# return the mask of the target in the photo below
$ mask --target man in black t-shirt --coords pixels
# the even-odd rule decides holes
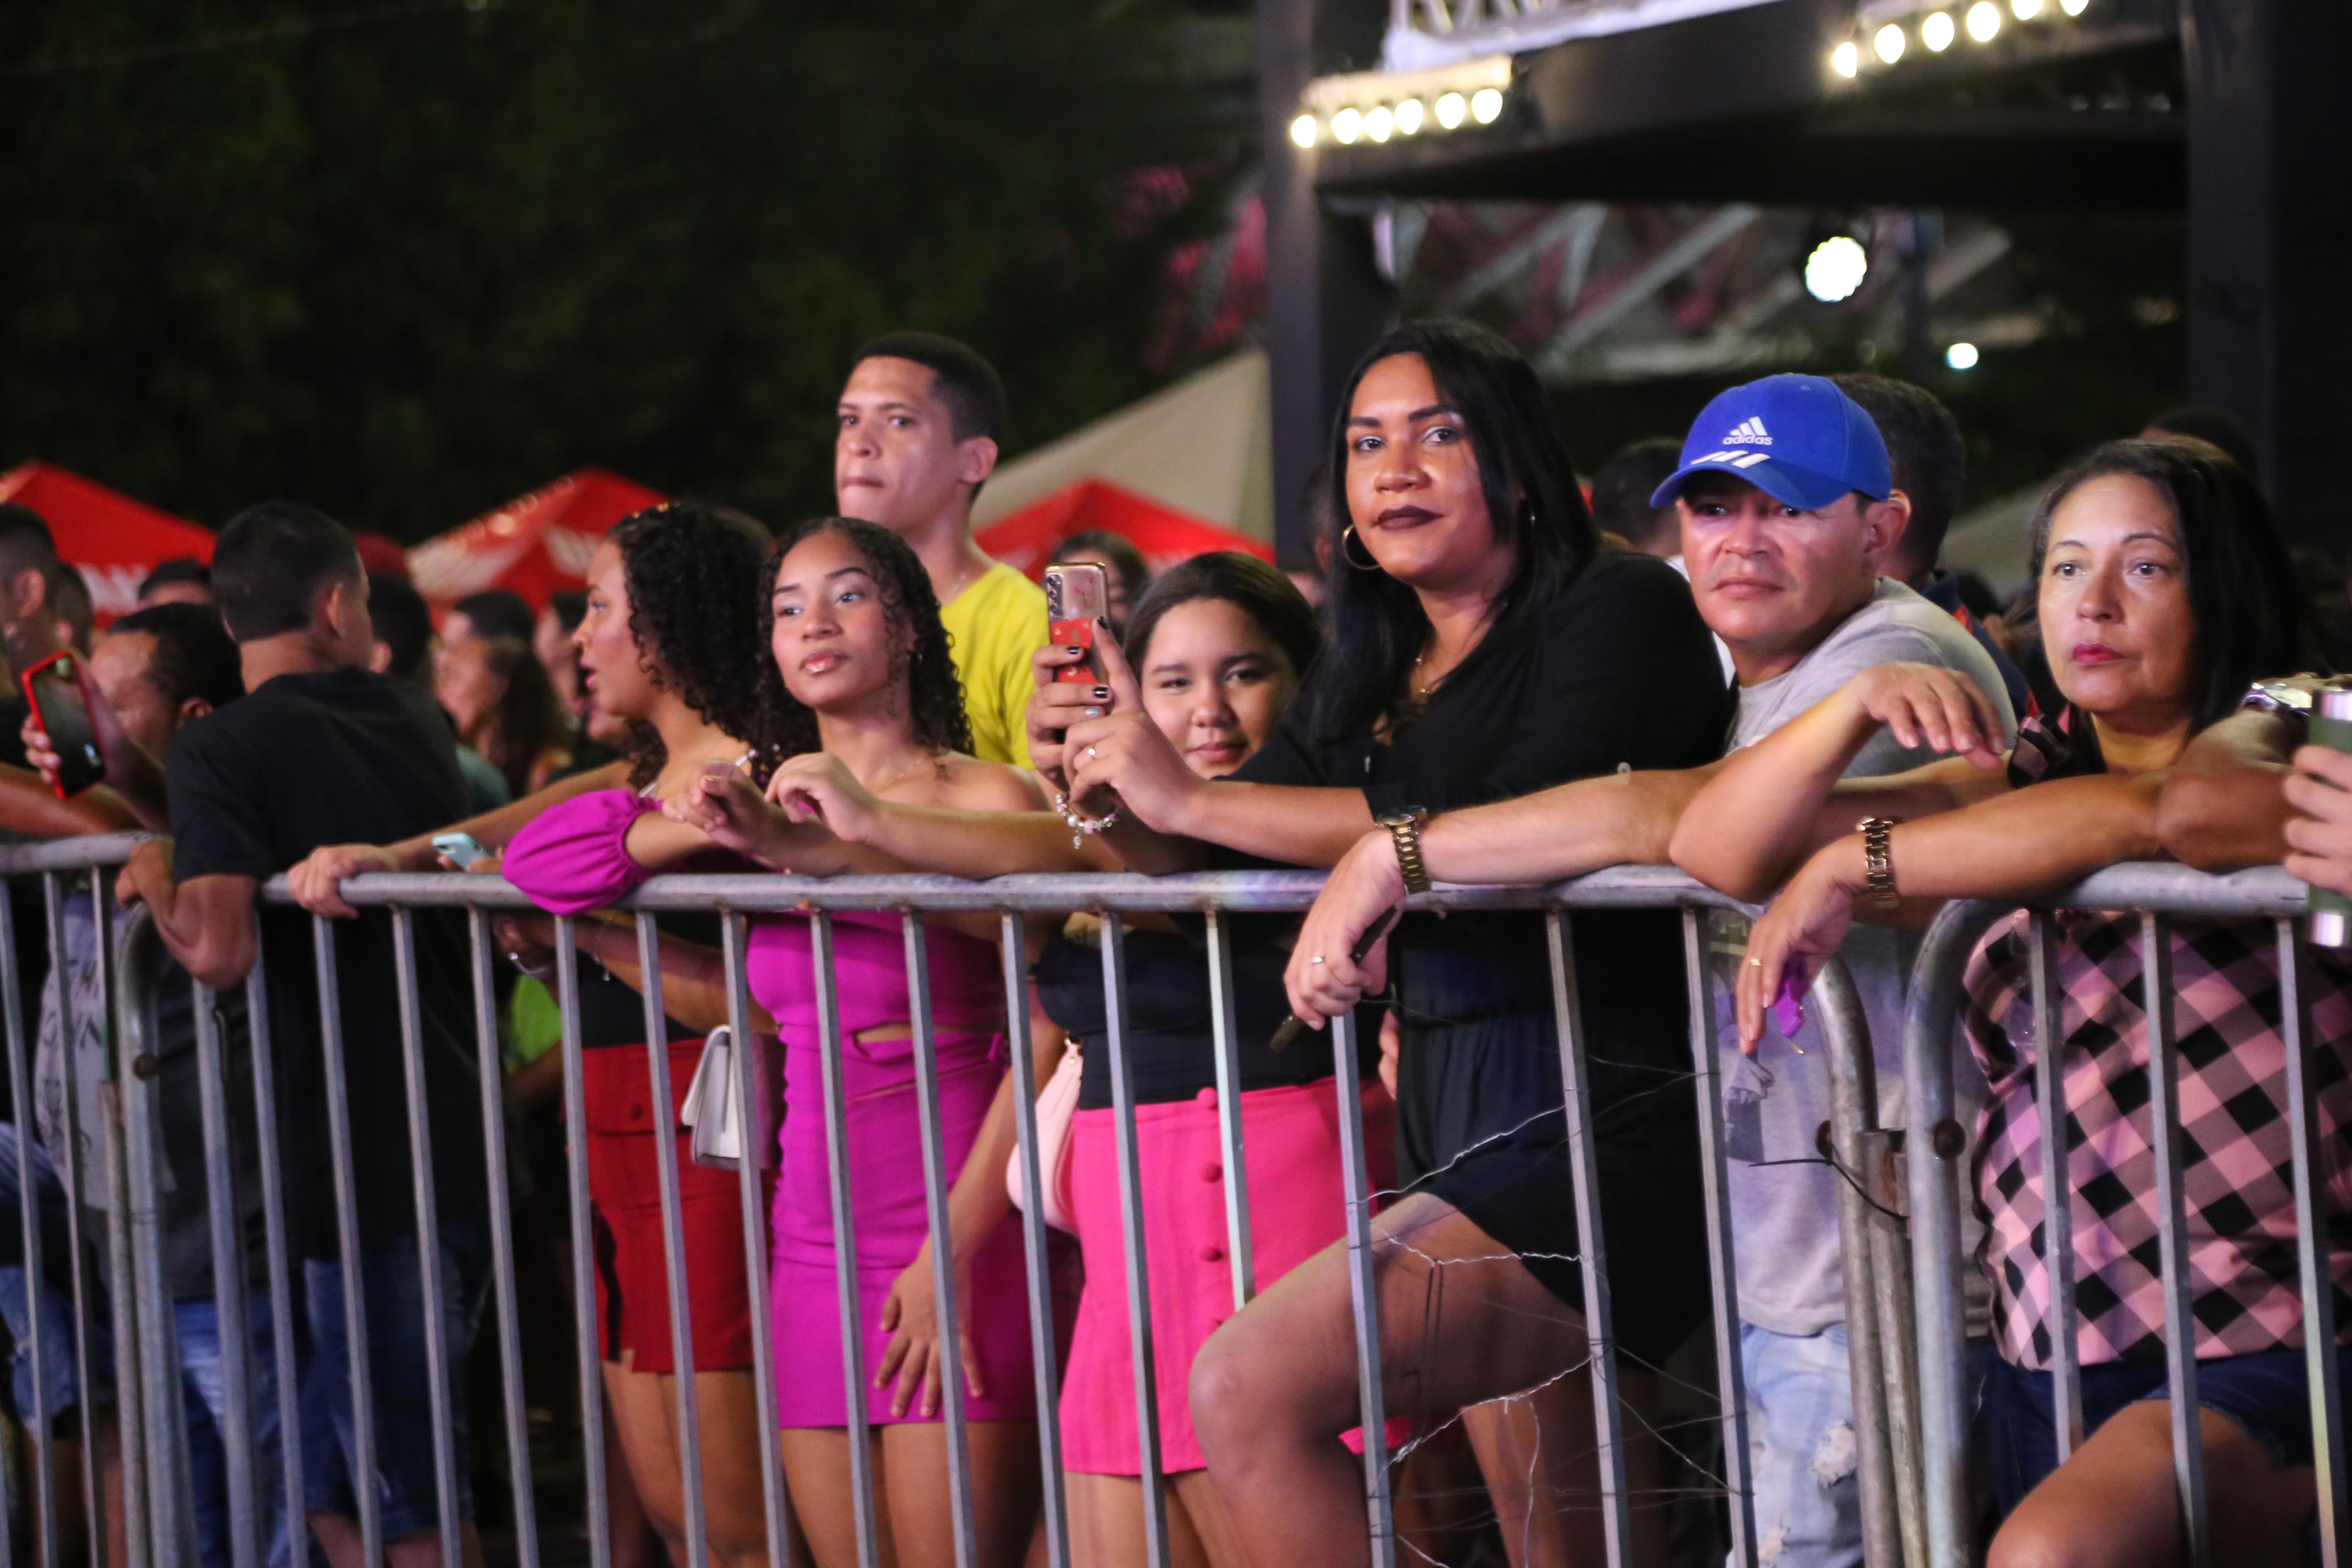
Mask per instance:
[[[453,914],[415,915],[417,1034],[428,1125],[425,1141],[440,1232],[441,1311],[447,1334],[448,1364],[430,1364],[418,1301],[425,1300],[410,1153],[411,1123],[391,915],[377,910],[334,931],[341,1045],[331,1059],[344,1075],[357,1237],[340,1236],[328,1133],[328,1078],[309,918],[291,907],[260,909],[269,981],[271,1036],[283,1086],[289,1208],[304,1270],[311,1354],[301,1376],[307,1506],[313,1528],[337,1564],[359,1562],[343,1249],[353,1249],[365,1307],[382,1527],[394,1565],[440,1561],[428,1391],[437,1376],[456,1423],[458,1511],[469,1516],[462,1375],[482,1301],[488,1251],[479,1104],[462,925]],[[248,695],[180,731],[164,766],[173,837],[142,846],[121,873],[119,896],[148,903],[165,944],[191,972],[219,990],[241,987],[255,960],[259,885],[324,843],[396,841],[461,816],[464,800],[446,722],[424,692],[366,668],[373,648],[364,574],[349,533],[307,507],[277,502],[240,513],[218,536],[212,584],[239,652]]]

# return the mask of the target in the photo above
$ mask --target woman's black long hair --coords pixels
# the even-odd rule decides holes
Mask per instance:
[[[570,727],[548,674],[529,643],[508,635],[484,639],[484,657],[488,673],[500,687],[481,752],[507,780],[512,797],[519,800],[530,792],[530,774],[544,756],[568,746]]]
[[[1601,544],[1532,365],[1516,349],[1484,329],[1458,321],[1404,324],[1387,332],[1360,359],[1339,399],[1329,448],[1330,492],[1335,516],[1347,519],[1348,417],[1358,385],[1374,363],[1409,354],[1423,360],[1442,400],[1457,412],[1477,462],[1485,501],[1496,533],[1515,550],[1515,566],[1493,611],[1494,623],[1481,648],[1502,643],[1525,619],[1543,613],[1597,553]],[[1327,740],[1360,732],[1385,714],[1396,717],[1412,665],[1422,651],[1430,625],[1412,588],[1383,572],[1360,570],[1344,558],[1365,548],[1343,535],[1330,568],[1328,606],[1331,645],[1308,699],[1314,728]]]
[[[1209,600],[1231,603],[1240,609],[1290,659],[1294,674],[1303,681],[1316,662],[1323,638],[1313,609],[1286,575],[1267,562],[1238,551],[1213,551],[1192,557],[1157,578],[1133,609],[1122,649],[1139,677],[1158,623],[1170,612],[1185,603]]]
[[[2054,511],[2083,484],[2105,476],[2132,476],[2147,482],[2165,498],[2177,521],[2189,602],[2202,646],[2203,666],[2193,695],[2193,726],[2200,729],[2235,710],[2252,681],[2305,669],[2310,649],[2287,550],[2266,500],[2242,468],[2219,449],[2200,440],[2119,440],[2102,444],[2058,477],[2040,506],[2031,528],[2032,581],[2041,582]]]
[[[746,674],[765,658],[758,608],[749,591],[760,570],[765,531],[755,518],[694,501],[672,501],[632,514],[614,526],[608,537],[620,550],[630,606],[629,627],[642,667],[658,687],[674,692],[706,721],[736,738],[749,740],[755,733],[756,707]],[[657,776],[667,758],[659,735],[649,723],[632,722],[627,738],[631,788],[642,789]]]
[[[890,530],[866,521],[824,516],[792,526],[780,537],[758,575],[757,625],[761,649],[755,688],[756,718],[750,733],[758,757],[757,775],[762,779],[785,758],[821,750],[816,714],[789,693],[772,653],[774,584],[782,560],[800,543],[822,533],[843,536],[863,557],[873,580],[894,644],[891,675],[906,680],[914,741],[919,746],[939,752],[970,752],[972,746],[963,693],[929,576],[910,546]],[[911,629],[911,644],[899,647],[899,632]]]

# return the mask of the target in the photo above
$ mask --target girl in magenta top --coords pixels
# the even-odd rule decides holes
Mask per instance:
[[[825,751],[873,795],[919,807],[1032,812],[1044,804],[1024,773],[970,758],[967,722],[931,584],[909,546],[875,525],[826,517],[787,531],[759,590],[771,658],[761,662],[760,771],[781,758]],[[833,922],[868,1419],[876,1424],[886,1531],[902,1563],[953,1560],[939,1385],[945,1370],[934,1308],[902,927],[897,915],[842,915]],[[1003,1173],[1013,1139],[995,919],[928,921],[926,937],[953,1246],[968,1429],[982,1563],[1015,1564],[1027,1546],[1038,1489],[1026,1286]],[[783,1458],[794,1510],[821,1566],[856,1560],[827,1147],[807,919],[755,916],[747,956],[748,987],[785,1044],[782,1159],[772,1211],[771,1294]],[[714,767],[682,806],[614,791],[581,797],[551,811],[513,844],[506,873],[544,906],[562,914],[600,906],[656,871],[685,868],[719,848],[788,873],[902,870],[906,867],[772,808],[741,770]]]

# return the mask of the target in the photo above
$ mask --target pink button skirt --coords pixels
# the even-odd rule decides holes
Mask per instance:
[[[1192,1101],[1139,1105],[1137,1122],[1162,1469],[1170,1474],[1204,1466],[1186,1398],[1190,1369],[1202,1343],[1234,1311],[1216,1093],[1212,1088]],[[1071,1472],[1137,1476],[1142,1468],[1128,1306],[1113,1110],[1076,1112],[1071,1128],[1073,1215],[1086,1270],[1061,1397],[1065,1467]],[[1345,1211],[1334,1085],[1328,1082],[1251,1091],[1241,1096],[1256,1286],[1261,1289],[1345,1235]],[[1393,1103],[1374,1082],[1363,1096],[1371,1186],[1378,1192],[1393,1183]]]

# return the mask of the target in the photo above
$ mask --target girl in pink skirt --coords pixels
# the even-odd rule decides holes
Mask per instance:
[[[1249,1561],[1208,1480],[1188,1407],[1187,1383],[1196,1350],[1235,1309],[1203,938],[1168,921],[1136,915],[1127,921],[1128,1051],[1134,1072],[1160,1450],[1175,1562],[1232,1568]],[[1130,1336],[1097,923],[1080,915],[1045,946],[1032,972],[1038,1003],[1081,1047],[1081,1092],[1069,1134],[1066,1186],[1086,1278],[1062,1385],[1061,1417],[1074,1562],[1100,1568],[1144,1562],[1143,1457]],[[1312,611],[1278,570],[1238,553],[1200,556],[1160,578],[1139,604],[1125,641],[1150,716],[1200,775],[1222,778],[1255,751],[1294,696],[1319,641]],[[1322,1036],[1276,1053],[1266,1043],[1286,1012],[1282,954],[1257,930],[1235,942],[1236,1027],[1255,1283],[1260,1290],[1344,1234],[1345,1220],[1330,1053]],[[980,878],[1022,871],[1117,869],[1052,819],[948,818],[877,801],[849,785],[828,758],[810,757],[785,765],[771,790],[820,814],[840,835],[931,870]],[[1391,1102],[1368,1073],[1363,1094],[1375,1188],[1388,1185],[1393,1140]]]
[[[872,524],[824,517],[786,531],[759,588],[770,657],[748,675],[761,686],[757,767],[817,751],[859,792],[914,809],[1028,813],[1055,827],[1027,774],[972,758],[962,702],[929,577],[905,541]],[[897,915],[842,915],[833,921],[859,1313],[885,1562],[940,1564],[955,1561],[940,1387],[949,1364],[935,1309],[935,1269],[927,1222],[903,933]],[[1002,1175],[1013,1141],[995,919],[933,918],[926,930],[965,1412],[982,1563],[1012,1568],[1028,1546],[1038,1498],[1034,1397],[1021,1241]],[[857,1561],[836,1258],[809,920],[788,915],[753,917],[746,962],[748,988],[784,1044],[782,1157],[772,1215],[771,1306],[784,1466],[794,1511],[820,1568]],[[712,768],[681,803],[594,796],[602,821],[583,823],[574,841],[602,837],[601,899],[719,846],[776,870],[805,873],[908,869],[773,808],[740,769]]]

